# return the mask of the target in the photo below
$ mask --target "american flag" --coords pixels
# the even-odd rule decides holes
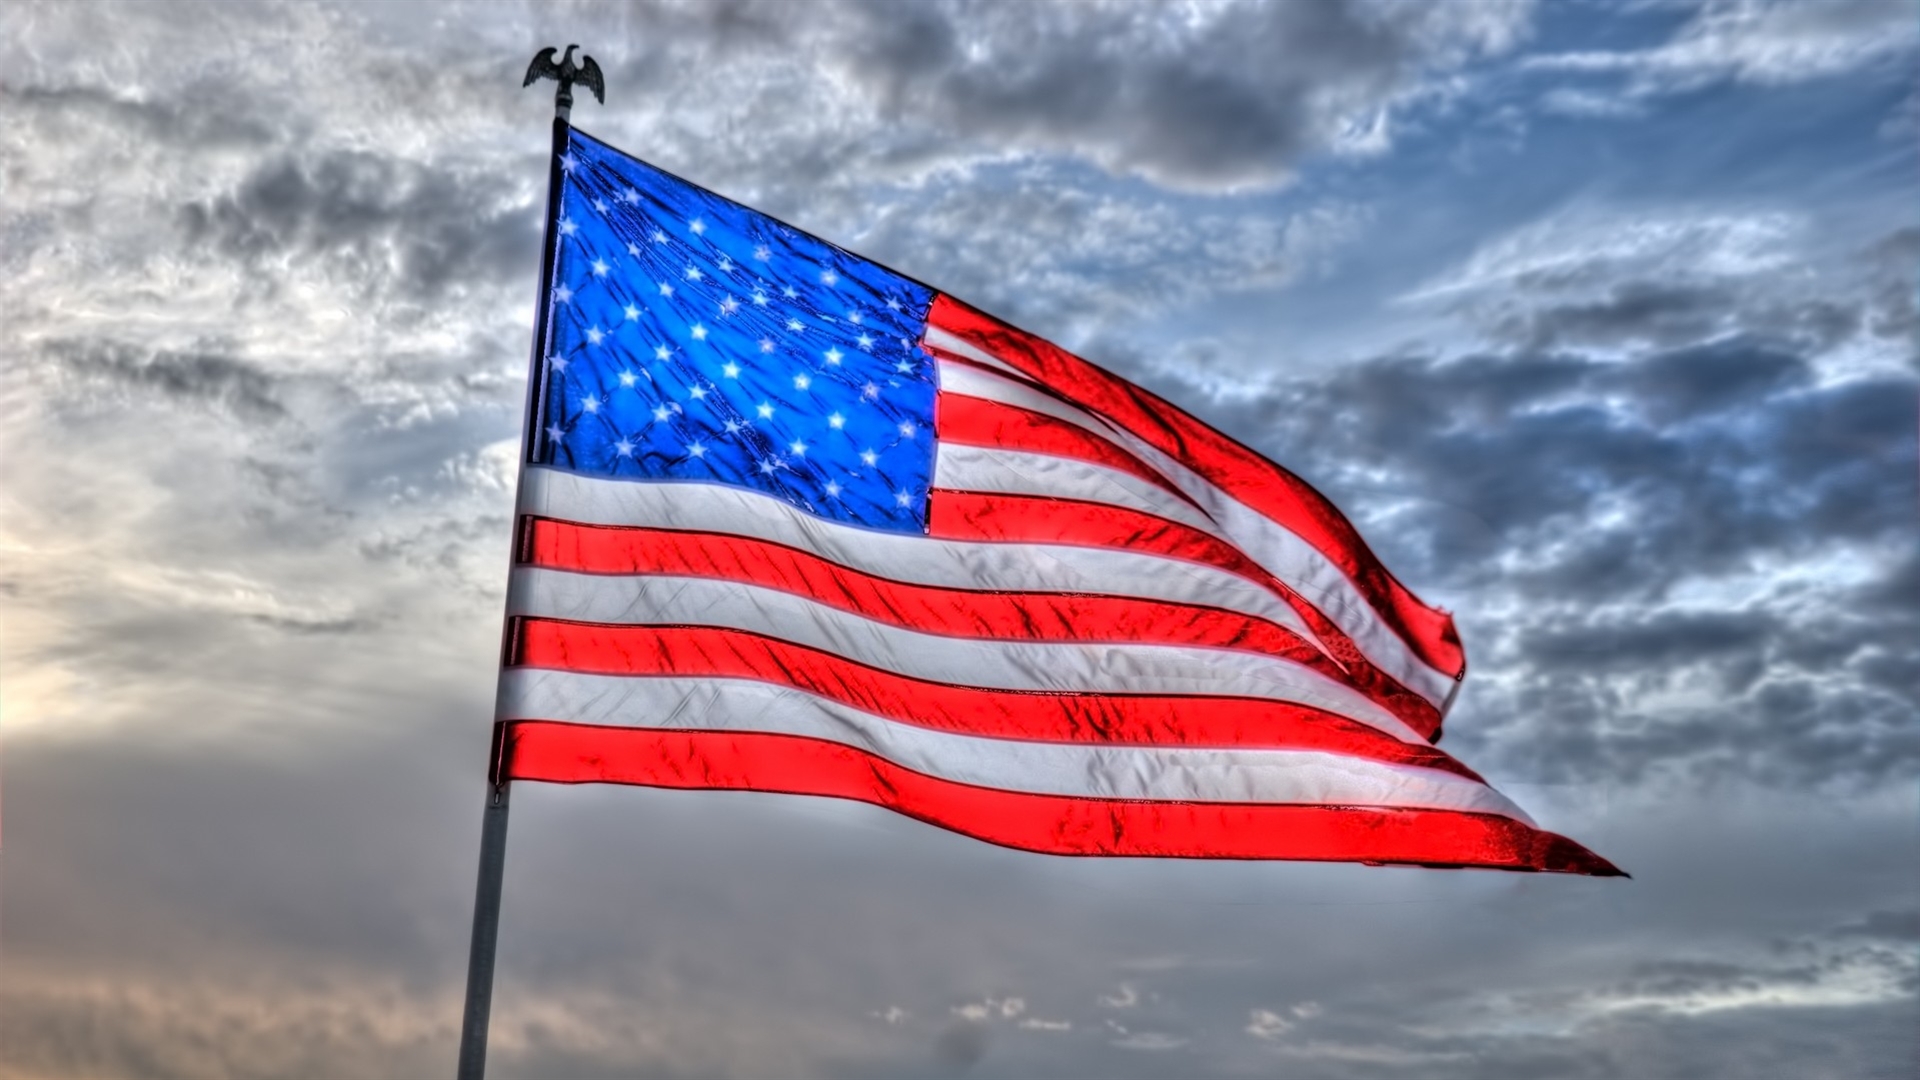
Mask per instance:
[[[1434,744],[1466,663],[1450,619],[1399,584],[1328,500],[1297,478],[1144,389],[907,277],[702,189],[573,130],[564,149],[517,521],[494,763],[496,778],[788,792],[862,800],[1001,845],[1055,854],[1342,860],[1618,874],[1609,862],[1549,831]]]

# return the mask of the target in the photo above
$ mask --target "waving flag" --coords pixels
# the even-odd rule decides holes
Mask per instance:
[[[574,131],[564,154],[527,459],[522,475],[494,765],[498,779],[761,790],[859,799],[998,844],[1058,854],[1348,860],[1617,874],[1610,864],[1570,840],[1538,829],[1519,808],[1434,744],[1465,663],[1451,620],[1400,585],[1331,503],[1294,476],[1152,394],[911,279],[689,184]]]

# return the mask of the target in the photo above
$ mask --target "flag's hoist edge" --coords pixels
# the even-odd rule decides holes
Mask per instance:
[[[493,765],[497,778],[785,792],[861,800],[1001,845],[1056,854],[1331,860],[1619,874],[1580,844],[1546,831],[1432,742],[1466,664],[1449,616],[1420,602],[1385,570],[1344,517],[1307,484],[1163,400],[1077,357],[898,274],[658,170],[575,131],[560,163],[563,177],[532,406],[537,419],[522,472]]]

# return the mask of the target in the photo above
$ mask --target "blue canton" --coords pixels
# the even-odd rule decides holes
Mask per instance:
[[[919,345],[933,293],[922,285],[620,153],[575,130],[563,164],[559,220],[549,225],[557,255],[548,312],[544,407],[533,460],[584,473],[627,479],[723,483],[760,491],[824,518],[893,531],[925,533],[934,455],[935,365]]]

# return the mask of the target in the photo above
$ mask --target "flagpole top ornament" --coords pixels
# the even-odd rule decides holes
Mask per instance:
[[[573,56],[578,44],[570,44],[566,49],[564,58],[556,64],[555,55],[560,51],[554,47],[546,48],[533,58],[523,82],[523,88],[543,78],[550,78],[557,81],[558,87],[555,100],[556,116],[563,120],[568,118],[573,101],[572,87],[577,82],[589,89],[599,103],[604,104],[604,82],[601,69],[591,56],[582,55],[580,64],[576,65]]]

